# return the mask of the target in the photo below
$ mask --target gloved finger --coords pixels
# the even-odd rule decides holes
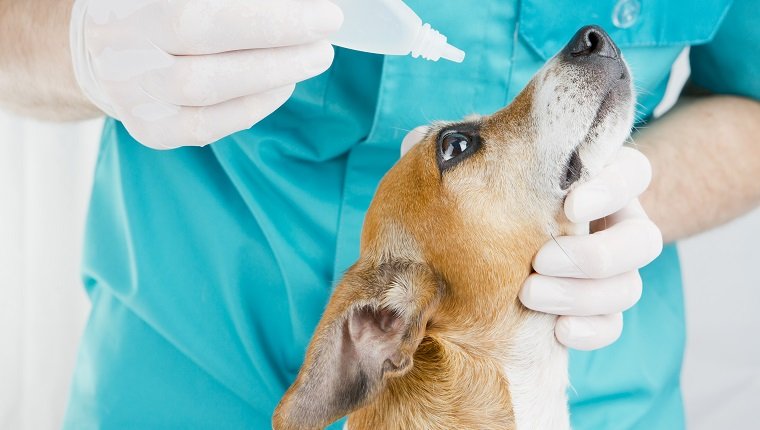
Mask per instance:
[[[640,195],[647,187],[651,180],[652,171],[649,161],[641,152],[629,147],[622,147],[611,163],[603,168],[598,175],[581,184],[569,193],[564,204],[565,213],[568,219],[575,223],[589,222],[609,215],[619,210],[632,200]]]
[[[400,150],[402,156],[408,152],[411,148],[424,139],[429,130],[429,126],[423,125],[415,128],[406,134],[402,141]]]
[[[610,278],[602,279],[578,279],[572,278],[550,277],[533,273],[525,282],[519,294],[520,301],[527,307],[533,310],[556,315],[587,316],[600,315],[621,312],[628,309],[638,302],[641,296],[642,288],[642,282],[638,271],[634,270]]]
[[[569,348],[585,351],[598,349],[609,345],[613,343],[620,337],[623,327],[623,318],[622,313],[616,313],[607,315],[576,317],[578,316],[562,316],[557,319],[555,330],[555,336],[559,342]]]
[[[90,48],[89,58],[93,74],[99,82],[125,82],[139,77],[149,72],[170,68],[175,64],[178,58],[168,54],[150,43],[145,38],[138,37],[134,38],[114,40],[110,45],[94,48],[95,43],[87,43]]]
[[[534,259],[533,266],[535,271],[543,275],[578,278],[606,278],[643,267],[657,257],[662,250],[662,236],[660,230],[646,215],[638,200],[634,200],[624,209],[610,217],[611,227],[589,235],[571,236],[562,236],[547,242],[539,251]]]
[[[151,96],[166,103],[183,106],[209,106],[240,97],[267,91],[304,80],[324,72],[332,62],[334,53],[332,45],[324,41],[309,44],[287,47],[251,50],[200,56],[181,56],[169,67],[149,72],[140,79],[140,86]]]
[[[160,24],[144,27],[148,37],[157,45],[167,52],[176,55],[200,55],[251,49],[298,45],[324,39],[342,26],[343,14],[339,7],[327,0],[180,0],[182,1],[165,2]]]
[[[87,80],[88,85],[82,87],[91,99],[110,116],[122,120],[130,115],[130,109],[146,104],[151,105],[156,102],[134,84],[140,76],[159,70],[170,68],[177,61],[175,57],[148,43],[141,37],[129,39],[120,39],[113,46],[104,48],[100,50],[91,50],[88,54],[89,64],[85,71],[80,71],[80,75]],[[165,116],[170,108],[161,106],[149,110],[159,112]]]
[[[134,107],[129,114],[121,113],[123,123],[132,136],[139,142],[154,149],[171,149],[183,146],[204,146],[238,131],[247,129],[273,112],[290,97],[295,87],[294,84],[261,93],[238,98],[216,105],[204,107],[179,107],[155,101]]]

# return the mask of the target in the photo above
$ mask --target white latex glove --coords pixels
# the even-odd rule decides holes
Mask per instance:
[[[343,17],[339,8],[327,0],[76,0],[71,19],[71,50],[76,77],[82,89],[92,102],[108,114],[122,121],[132,136],[145,145],[159,149],[205,145],[240,130],[247,129],[274,111],[291,96],[295,83],[324,72],[333,60],[333,48],[324,38],[341,26]]]
[[[619,338],[623,325],[622,312],[637,303],[642,293],[642,282],[638,270],[656,258],[662,250],[661,230],[648,218],[637,198],[647,187],[651,179],[651,165],[643,154],[629,147],[622,147],[612,162],[595,177],[580,185],[567,196],[564,207],[567,218],[574,223],[582,224],[597,220],[605,228],[588,235],[559,237],[546,243],[536,255],[533,266],[536,273],[529,276],[518,296],[526,307],[541,312],[559,315],[555,329],[556,338],[567,347],[582,350],[593,350],[609,345]],[[423,126],[410,131],[402,142],[402,155],[423,138],[428,128]]]
[[[651,167],[645,156],[632,148],[623,147],[612,162],[597,176],[580,185],[568,195],[564,207],[567,218],[574,223],[586,223],[597,220],[604,228],[588,235],[558,237],[548,242],[540,249],[533,262],[535,272],[527,279],[519,295],[524,306],[537,311],[559,315],[555,329],[556,338],[567,347],[582,350],[593,350],[609,345],[619,338],[623,325],[622,312],[635,304],[641,296],[642,283],[638,270],[656,258],[662,250],[661,230],[648,218],[637,198],[647,187],[651,179]]]

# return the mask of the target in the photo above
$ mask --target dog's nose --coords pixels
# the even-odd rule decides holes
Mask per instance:
[[[591,57],[596,56],[614,59],[619,58],[620,53],[617,47],[606,32],[601,27],[594,25],[590,25],[584,27],[577,31],[566,47],[566,51],[572,57]]]

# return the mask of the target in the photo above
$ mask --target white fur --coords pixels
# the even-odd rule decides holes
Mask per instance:
[[[531,313],[530,317],[523,321],[510,342],[511,346],[504,360],[504,370],[509,383],[517,430],[570,430],[566,391],[568,386],[568,367],[567,350],[558,343],[554,335],[555,317],[547,314]]]
[[[616,107],[601,118],[596,119],[596,114],[607,94],[607,89],[582,67],[560,62],[557,58],[552,58],[533,79],[537,84],[534,92],[531,115],[537,131],[536,142],[539,158],[547,161],[541,166],[542,170],[536,179],[547,181],[548,189],[552,189],[572,151],[578,148],[583,164],[583,177],[587,178],[597,173],[626,140],[632,127],[635,102],[632,78],[629,82],[631,96],[626,100],[618,100]],[[558,189],[554,190],[566,195]]]

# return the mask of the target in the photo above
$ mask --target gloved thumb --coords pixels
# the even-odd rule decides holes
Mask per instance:
[[[429,126],[423,125],[424,126],[419,126],[408,132],[402,141],[401,146],[400,152],[401,156],[405,155],[409,150],[423,139],[429,130]]]

